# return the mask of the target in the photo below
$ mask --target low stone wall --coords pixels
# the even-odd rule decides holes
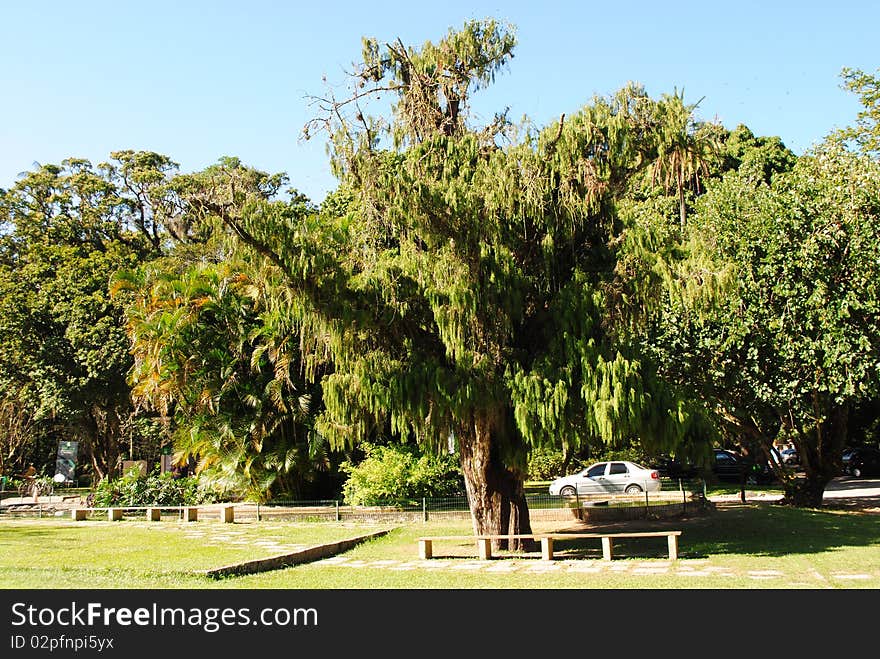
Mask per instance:
[[[585,506],[578,509],[570,509],[570,518],[585,522],[597,522],[620,521],[639,519],[656,519],[675,518],[703,514],[712,508],[714,504],[702,499],[685,502],[646,506]]]
[[[386,529],[368,534],[331,543],[310,547],[297,551],[263,559],[258,559],[229,565],[205,571],[204,575],[216,578],[262,572],[273,570],[327,558],[346,551],[363,542],[386,535],[391,529]]]

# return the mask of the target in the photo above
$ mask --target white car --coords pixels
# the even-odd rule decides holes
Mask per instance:
[[[657,492],[662,488],[659,471],[645,468],[637,464],[626,461],[598,462],[579,473],[559,478],[553,481],[549,488],[549,494],[566,496],[620,493],[635,494],[646,491]]]

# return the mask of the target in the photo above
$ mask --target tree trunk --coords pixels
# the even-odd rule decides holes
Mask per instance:
[[[96,481],[113,473],[120,460],[121,452],[121,421],[119,412],[116,408],[103,409],[97,405],[93,405],[78,425],[84,440],[84,449],[88,452]]]
[[[679,201],[680,223],[680,229],[683,235],[686,222],[686,207],[684,189],[684,182],[683,178],[679,173],[679,177],[677,183]]]
[[[784,501],[795,506],[818,508],[822,506],[825,487],[839,473],[841,454],[848,430],[849,404],[835,406],[829,410],[823,422],[817,424],[809,435],[803,434],[797,445],[805,475],[804,479],[791,479],[784,482]]]
[[[505,465],[499,454],[497,433],[499,428],[491,413],[480,414],[476,413],[469,427],[463,428],[458,435],[462,467],[475,535],[524,534],[531,533],[530,520],[523,487],[523,475]],[[532,543],[519,540],[493,541],[493,547],[500,549],[532,549]]]
[[[827,485],[827,481],[823,479],[808,476],[803,479],[794,479],[785,483],[784,490],[784,502],[797,507],[803,507],[818,508],[822,506],[825,486]]]

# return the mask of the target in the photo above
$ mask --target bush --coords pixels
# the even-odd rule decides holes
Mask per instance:
[[[549,480],[557,477],[563,475],[564,454],[561,450],[545,447],[541,447],[531,451],[529,455],[527,468],[529,480]]]
[[[652,459],[645,451],[637,447],[632,446],[624,448],[603,448],[596,451],[590,462],[613,461],[627,461],[646,466]]]
[[[176,478],[170,473],[159,474],[155,473],[146,477],[142,476],[138,468],[134,467],[120,478],[113,480],[103,478],[98,484],[92,496],[92,507],[163,505],[173,506],[194,505],[213,502],[215,498],[213,493],[200,485],[197,477],[186,477]]]
[[[542,447],[531,451],[528,460],[528,480],[550,480],[579,471],[593,462],[583,462],[579,456],[573,456],[566,469],[564,462],[564,454],[561,449]]]
[[[455,459],[448,455],[435,456],[420,453],[417,448],[405,445],[379,446],[363,444],[366,457],[356,465],[346,462],[341,465],[341,470],[349,475],[343,487],[343,495],[346,503],[353,505],[374,505],[412,502],[423,497],[438,497],[461,495],[464,491],[463,477]]]
[[[546,447],[535,448],[531,451],[528,461],[528,480],[551,480],[558,477],[578,472],[596,462],[609,461],[628,461],[647,466],[652,460],[646,452],[637,447],[613,448],[600,446],[595,448],[594,452],[587,458],[583,454],[574,456],[570,461],[566,469],[564,465],[564,455],[561,449]]]

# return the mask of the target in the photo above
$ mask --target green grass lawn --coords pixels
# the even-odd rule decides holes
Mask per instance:
[[[765,503],[723,506],[704,516],[661,523],[682,530],[679,561],[667,561],[665,539],[642,539],[616,545],[616,559],[610,563],[602,561],[598,540],[557,543],[558,559],[549,564],[540,560],[538,553],[508,554],[481,565],[471,543],[438,543],[432,561],[418,561],[416,538],[422,535],[470,534],[469,522],[428,522],[398,526],[387,536],[366,542],[330,561],[321,561],[266,573],[215,580],[198,574],[206,569],[360,535],[386,526],[331,523],[245,522],[230,524],[208,521],[187,524],[176,521],[71,522],[54,519],[0,521],[0,588],[253,588],[316,589],[509,588],[523,589],[554,588],[873,588],[880,588],[880,525],[877,515],[848,511],[794,509]],[[630,521],[618,529],[642,529],[658,522]],[[572,526],[558,522],[558,529]]]
[[[242,561],[268,557],[314,545],[327,543],[361,535],[380,527],[319,523],[280,523],[272,522],[225,524],[213,520],[187,524],[177,521],[149,522],[128,520],[119,522],[97,521],[74,522],[49,519],[20,519],[0,522],[0,588],[79,588],[83,587],[106,588],[170,588],[207,587],[212,581],[198,575],[201,571]]]

